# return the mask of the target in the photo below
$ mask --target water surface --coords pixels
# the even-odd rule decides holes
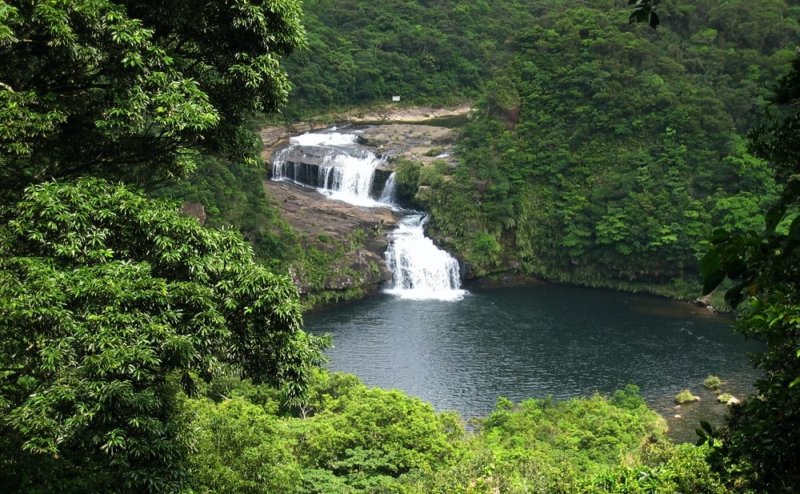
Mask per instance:
[[[452,302],[409,300],[384,295],[307,316],[305,325],[311,332],[332,334],[335,347],[328,352],[331,368],[355,374],[369,385],[400,389],[432,403],[439,410],[456,410],[466,417],[484,416],[491,411],[499,395],[518,400],[551,396],[558,399],[612,392],[630,383],[637,384],[646,400],[670,419],[682,414],[682,421],[672,420],[671,427],[692,432],[700,415],[712,414],[717,421],[725,406],[714,404],[712,393],[703,393],[704,403],[675,410],[671,399],[684,387],[701,394],[703,379],[712,372],[726,381],[725,390],[737,394],[746,393],[757,375],[745,354],[761,348],[730,331],[730,319],[709,314],[705,310],[685,304],[652,297],[558,285],[519,288],[474,289],[463,300]],[[678,431],[677,438],[691,440],[692,434]]]

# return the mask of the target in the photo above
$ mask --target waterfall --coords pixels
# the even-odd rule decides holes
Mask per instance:
[[[364,207],[390,207],[396,211],[403,211],[395,205],[396,182],[394,173],[390,173],[379,195],[373,190],[376,171],[385,161],[357,144],[357,135],[337,132],[332,129],[326,132],[307,133],[291,138],[288,146],[275,156],[272,167],[272,179],[278,181],[289,181],[302,186],[312,187],[328,197]],[[417,300],[428,299],[452,301],[461,299],[466,292],[460,289],[460,276],[458,262],[447,252],[436,247],[432,241],[424,235],[425,217],[423,213],[406,211],[407,215],[398,222],[398,227],[389,236],[390,244],[385,254],[385,260],[393,278],[391,286],[386,292],[404,298]]]
[[[320,185],[318,190],[329,197],[359,206],[374,207],[380,204],[370,197],[376,169],[383,161],[371,153],[365,157],[360,157],[336,152],[326,156],[323,162],[319,165]]]
[[[369,151],[357,146],[357,135],[334,132],[305,133],[290,139],[289,146],[280,151],[274,158],[272,166],[272,179],[278,181],[290,181],[298,185],[314,187],[320,192],[331,198],[359,206],[370,207],[391,206],[391,200],[384,201],[385,187],[378,200],[373,198],[372,191],[376,170],[386,161]],[[311,175],[309,164],[316,167],[316,172]]]
[[[389,204],[394,204],[395,202],[396,187],[395,180],[395,174],[393,171],[388,178],[384,186],[383,190],[379,199],[379,202]]]
[[[421,213],[404,217],[390,237],[391,242],[385,254],[386,263],[393,276],[392,287],[385,292],[405,298],[416,299],[460,300],[466,292],[460,289],[460,276],[458,262],[447,252],[436,247],[431,239],[424,236],[424,224],[426,219]]]
[[[337,132],[323,132],[321,133],[306,133],[290,138],[290,145],[297,146],[345,146],[355,144],[358,136],[354,134],[345,134]]]

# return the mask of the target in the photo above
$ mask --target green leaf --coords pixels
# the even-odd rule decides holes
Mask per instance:
[[[715,244],[719,244],[724,242],[730,238],[730,232],[721,228],[717,228],[712,234],[709,240]]]
[[[704,278],[708,278],[714,273],[721,269],[721,258],[719,254],[716,250],[711,250],[701,259],[700,264],[700,270],[701,274]]]
[[[790,227],[788,236],[791,240],[796,241],[800,241],[800,215],[798,215],[792,222]]]
[[[738,284],[730,289],[726,292],[724,297],[726,301],[731,307],[736,308],[741,302],[745,298],[743,293],[745,286],[745,282]]]
[[[710,293],[719,286],[726,277],[726,273],[722,269],[718,269],[711,272],[704,276],[704,282],[702,294],[706,295]]]
[[[660,21],[658,15],[654,12],[650,12],[649,21],[649,26],[654,29],[656,29],[660,23]]]
[[[775,229],[782,219],[786,211],[787,206],[782,202],[775,206],[770,209],[765,216],[766,226],[766,230],[771,232],[775,230]]]

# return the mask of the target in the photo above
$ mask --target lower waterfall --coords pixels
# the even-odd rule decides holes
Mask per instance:
[[[390,244],[385,255],[386,263],[393,276],[392,287],[384,291],[403,298],[416,299],[460,300],[466,292],[460,289],[460,272],[457,260],[445,251],[438,248],[431,239],[424,235],[425,216],[418,213],[403,218],[395,231],[390,234]]]
[[[395,174],[391,173],[381,188],[374,190],[376,172],[381,165],[385,165],[385,160],[357,144],[358,135],[329,131],[308,133],[291,138],[288,146],[276,154],[272,168],[272,179],[278,181],[289,181],[302,186],[312,187],[329,198],[364,207],[387,207],[406,214],[398,223],[398,227],[389,236],[390,244],[385,254],[386,264],[392,274],[392,285],[384,292],[404,298],[418,300],[429,299],[451,301],[460,300],[467,292],[460,289],[460,272],[457,260],[445,251],[436,247],[432,240],[424,236],[424,225],[427,218],[423,213],[401,209],[395,203]],[[317,169],[312,172],[308,162]]]

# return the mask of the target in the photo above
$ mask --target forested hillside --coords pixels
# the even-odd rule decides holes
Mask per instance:
[[[360,105],[390,101],[394,94],[409,102],[441,104],[474,97],[479,94],[483,82],[491,77],[494,68],[501,65],[508,52],[505,44],[517,32],[533,22],[542,11],[535,1],[472,2],[448,0],[438,2],[389,0],[377,2],[357,1],[309,0],[304,3],[306,27],[308,31],[308,48],[293,55],[286,65],[295,87],[288,110],[291,114],[314,113],[330,107]]]
[[[672,5],[663,15],[671,21],[656,32],[642,26],[627,26],[625,12],[594,3],[535,2],[542,9],[531,24],[513,34],[504,45],[512,60],[496,69],[485,84],[471,122],[466,126],[460,147],[461,167],[427,172],[421,181],[406,164],[405,181],[425,186],[415,199],[432,211],[431,227],[444,243],[463,255],[477,275],[511,269],[559,280],[635,288],[639,285],[673,285],[676,293],[691,291],[698,259],[706,249],[710,223],[734,231],[762,228],[762,212],[777,196],[769,165],[748,153],[745,136],[762,116],[774,81],[788,69],[799,34],[795,8],[782,1],[766,2],[755,12],[748,3],[708,1]]]
[[[290,120],[342,108],[386,103],[394,94],[411,103],[442,104],[474,99],[477,109],[460,142],[458,168],[429,167],[421,175],[413,163],[402,163],[399,175],[412,200],[432,212],[429,231],[467,263],[470,276],[512,271],[579,283],[649,291],[689,298],[697,292],[697,260],[707,249],[706,238],[712,223],[733,231],[757,229],[763,224],[763,211],[778,193],[767,164],[747,152],[747,134],[765,114],[774,82],[787,70],[800,34],[796,2],[769,0],[753,10],[748,2],[711,0],[666,3],[660,15],[670,20],[656,32],[642,25],[628,25],[627,12],[612,2],[565,2],[553,0],[482,2],[350,2],[308,1],[303,5],[307,44],[286,60],[293,91],[282,117]],[[257,185],[258,169],[223,157],[206,160],[185,186],[160,188],[158,194],[205,203],[211,225],[237,227],[254,243],[259,257],[282,271],[291,266],[323,273],[330,266],[325,255],[296,256],[302,242],[280,219]]]

